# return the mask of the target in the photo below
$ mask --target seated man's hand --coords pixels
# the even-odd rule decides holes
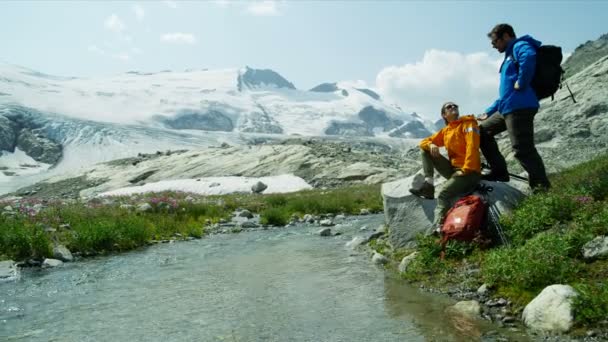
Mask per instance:
[[[518,81],[516,81],[514,85],[514,89],[517,90],[521,89],[520,88]]]
[[[486,113],[482,113],[484,114],[479,115],[477,118],[478,121],[482,121],[487,119],[488,118],[488,114]]]
[[[431,143],[429,147],[429,151],[432,157],[436,157],[435,158],[440,156],[439,147]]]
[[[465,174],[460,170],[457,171],[452,175],[456,177],[460,176],[462,176]]]

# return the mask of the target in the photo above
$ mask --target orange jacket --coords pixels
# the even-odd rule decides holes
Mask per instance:
[[[457,120],[450,123],[442,129],[431,136],[422,140],[419,146],[424,150],[429,151],[429,147],[431,143],[439,147],[445,146],[447,150],[450,162],[453,167],[460,169],[466,174],[474,172],[481,173],[480,162],[480,153],[479,148],[480,144],[479,127],[475,118],[473,115],[469,115],[461,117]]]

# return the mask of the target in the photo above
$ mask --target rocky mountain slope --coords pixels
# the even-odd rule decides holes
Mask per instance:
[[[576,48],[573,54],[564,62],[563,66],[566,78],[574,75],[605,56],[608,55],[608,34],[604,34],[596,40],[590,41],[580,45]]]

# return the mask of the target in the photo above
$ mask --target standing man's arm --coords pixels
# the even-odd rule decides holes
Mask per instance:
[[[534,47],[530,44],[524,42],[518,43],[514,46],[513,53],[516,61],[518,65],[518,77],[514,87],[517,90],[521,90],[525,89],[530,86],[533,77],[535,72],[536,64],[536,51]]]

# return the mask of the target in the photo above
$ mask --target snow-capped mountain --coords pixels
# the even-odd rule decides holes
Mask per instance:
[[[415,138],[428,134],[432,127],[416,116],[404,113],[400,108],[385,104],[377,93],[348,82],[332,83],[330,87],[316,87],[310,90],[300,90],[275,71],[258,69],[192,70],[181,72],[164,71],[155,73],[129,72],[112,77],[92,78],[62,77],[52,76],[17,66],[0,63],[0,188],[24,181],[22,176],[38,178],[104,161],[158,151],[196,148],[227,143],[232,145],[245,143],[251,134],[281,136],[298,135],[309,136],[398,137]]]
[[[164,72],[152,73],[130,72],[112,77],[91,79],[54,77],[16,66],[0,64],[0,103],[14,103],[38,110],[89,120],[126,124],[137,124],[174,129],[192,129],[212,131],[313,135],[363,135],[372,136],[385,135],[391,130],[416,119],[396,108],[385,104],[376,92],[342,83],[335,91],[299,90],[290,82],[274,71],[253,69],[197,70],[182,72]]]

